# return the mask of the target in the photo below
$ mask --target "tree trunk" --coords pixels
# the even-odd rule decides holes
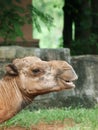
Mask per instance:
[[[72,23],[73,19],[72,21],[72,15],[71,4],[71,0],[65,0],[65,4],[66,3],[63,8],[64,14],[64,21],[63,34],[63,42],[64,40],[63,45],[65,47],[69,47],[69,49],[71,44],[72,38]]]
[[[93,0],[91,1],[92,9],[92,33],[96,34],[97,36],[98,34],[98,0]]]
[[[91,33],[91,26],[92,22],[91,13],[91,4],[89,0],[85,1],[87,0],[82,0],[78,9],[78,14],[76,19],[75,20],[75,40],[81,39],[80,40],[84,39],[88,39]]]
[[[89,37],[91,33],[91,26],[92,22],[91,15],[91,2],[87,0],[88,1],[84,0],[80,0],[82,1],[76,0],[65,0],[65,4],[63,10],[64,8],[64,26],[63,33],[64,47],[66,47],[66,46],[70,48],[72,40],[72,24],[74,21],[75,25],[75,40],[81,39],[85,39],[89,38]]]

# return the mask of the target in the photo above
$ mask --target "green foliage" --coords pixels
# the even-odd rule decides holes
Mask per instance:
[[[98,38],[95,34],[91,34],[89,38],[88,39],[84,39],[80,40],[80,39],[76,41],[73,41],[71,45],[71,53],[74,55],[90,54],[98,54]]]
[[[23,37],[23,34],[21,30],[21,27],[24,23],[24,18],[23,18],[17,13],[23,13],[24,11],[23,9],[13,4],[12,1],[7,0],[7,1],[5,0],[1,2],[0,3],[0,36],[4,38],[5,44],[9,39],[11,40],[15,40],[17,36]]]
[[[59,39],[59,43],[58,47],[61,48],[63,48],[63,38],[61,36]]]
[[[27,7],[22,7],[17,4],[13,3],[13,0],[2,0],[4,1],[0,1],[0,38],[1,36],[4,40],[4,43],[7,44],[8,44],[8,41],[15,41],[17,37],[21,37],[23,40],[24,38],[22,30],[22,26],[25,24],[32,24],[32,16],[33,14],[34,24],[35,24],[38,31],[41,31],[41,29],[38,19],[40,19],[48,28],[52,25],[53,21],[53,18],[49,15],[42,12],[38,9],[35,7],[31,5],[27,5]],[[16,0],[16,3],[21,3],[21,0]]]
[[[36,29],[40,32],[41,32],[40,20],[39,22],[40,19],[46,26],[50,31],[50,27],[53,26],[53,17],[46,13],[44,13],[40,10],[39,10],[33,6],[33,15],[34,25]],[[32,7],[31,6],[31,8],[32,8]]]
[[[40,0],[33,0],[33,5],[42,12],[46,13],[45,14],[49,13],[48,14],[53,17],[53,21],[50,21],[51,25],[52,24],[51,28],[49,28],[47,29],[45,25],[46,24],[43,24],[41,20],[38,17],[38,21],[41,27],[41,33],[36,30],[37,29],[35,25],[33,24],[34,25],[33,28],[34,26],[33,31],[33,37],[40,39],[40,47],[43,48],[56,48],[62,45],[59,45],[63,43],[61,43],[62,41],[61,37],[62,37],[63,21],[63,12],[62,8],[64,3],[64,0],[52,0],[54,1],[46,0],[41,0],[41,2],[38,1]]]

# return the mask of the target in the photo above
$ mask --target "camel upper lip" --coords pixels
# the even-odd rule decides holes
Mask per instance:
[[[75,84],[72,82],[75,80],[68,80],[61,78],[60,79],[62,80],[63,84],[67,85],[69,88],[75,88]]]
[[[75,84],[71,81],[67,80],[63,80],[66,82],[64,83],[73,88],[75,87]]]

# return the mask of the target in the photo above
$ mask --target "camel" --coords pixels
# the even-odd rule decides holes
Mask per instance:
[[[14,116],[21,110],[33,101],[33,100],[36,96],[52,92],[57,91],[58,91],[74,88],[75,86],[73,82],[75,80],[78,78],[77,75],[71,65],[69,64],[65,61],[59,61],[55,60],[51,61],[44,61],[37,57],[33,56],[29,56],[27,57],[22,58],[18,59],[15,59],[9,64],[5,66],[5,70],[6,70],[5,74],[1,80],[0,81],[0,123],[1,123],[13,117]]]

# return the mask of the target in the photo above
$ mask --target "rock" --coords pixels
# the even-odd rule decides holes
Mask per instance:
[[[75,95],[79,97],[83,97],[83,95],[84,95],[90,98],[93,97],[91,98],[95,99],[96,102],[98,102],[98,56],[92,55],[85,55],[81,56],[78,56],[72,57],[71,63],[72,62],[74,69],[75,67],[76,73],[77,73],[79,78],[78,79],[76,82],[76,86],[77,86],[75,89]]]

